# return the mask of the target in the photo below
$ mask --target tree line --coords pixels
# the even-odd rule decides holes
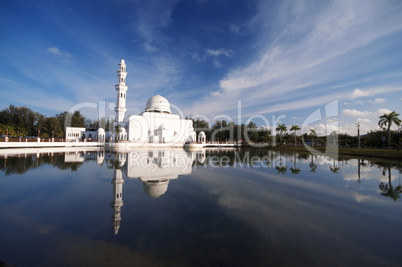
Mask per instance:
[[[275,133],[270,129],[262,127],[258,128],[256,124],[252,121],[248,124],[237,125],[232,121],[218,120],[211,126],[207,121],[199,119],[193,119],[193,125],[198,135],[199,131],[204,131],[206,135],[207,141],[216,142],[241,142],[247,144],[254,144],[258,143],[270,145],[302,145],[303,141],[313,145],[325,145],[330,144],[334,146],[359,146],[360,142],[363,146],[370,147],[385,147],[384,137],[386,136],[388,147],[398,146],[401,137],[398,129],[394,131],[390,129],[393,124],[400,126],[401,124],[400,115],[394,111],[381,115],[378,122],[380,129],[376,130],[372,130],[363,136],[352,136],[346,133],[333,132],[326,136],[318,136],[315,129],[310,129],[309,133],[298,134],[301,129],[298,125],[292,125],[288,128],[287,124],[278,124],[275,129]]]
[[[65,127],[69,126],[74,127],[81,127],[93,129],[98,129],[100,125],[108,131],[112,123],[108,118],[107,122],[104,117],[100,120],[92,121],[88,119],[78,111],[71,113],[67,111],[48,117],[27,107],[22,107],[12,105],[0,111],[0,135],[4,135],[8,134],[8,136],[15,137],[21,136],[22,137],[33,136],[35,137],[39,135],[42,138],[50,138],[53,136],[57,138],[65,138]]]

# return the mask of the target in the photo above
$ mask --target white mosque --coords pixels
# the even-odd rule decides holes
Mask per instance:
[[[170,104],[167,99],[160,95],[156,95],[150,98],[147,102],[144,111],[138,115],[131,115],[126,118],[126,95],[128,88],[125,83],[127,75],[125,61],[122,59],[117,70],[118,82],[115,86],[117,97],[115,110],[116,114],[116,120],[114,123],[114,130],[105,132],[101,127],[96,131],[86,131],[85,128],[71,127],[66,127],[66,139],[70,141],[84,140],[113,141],[119,142],[110,142],[106,144],[110,146],[123,145],[129,147],[151,146],[182,147],[186,143],[191,143],[196,142],[196,133],[194,130],[192,121],[187,119],[180,118],[180,115],[172,114]],[[200,137],[201,142],[205,142],[205,135],[203,132]]]

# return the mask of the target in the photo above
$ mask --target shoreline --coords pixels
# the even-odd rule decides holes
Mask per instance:
[[[336,154],[343,158],[353,158],[357,157],[363,159],[374,160],[378,160],[392,162],[401,165],[402,163],[402,150],[386,149],[364,148],[341,148],[333,149],[329,148],[329,150],[325,147],[309,147],[321,153],[326,153],[330,156]],[[303,146],[263,146],[259,147],[247,146],[243,146],[243,148],[257,148],[278,151],[285,151],[303,153],[311,154],[313,153]]]

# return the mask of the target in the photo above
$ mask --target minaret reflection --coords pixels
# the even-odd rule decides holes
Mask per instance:
[[[126,154],[116,154],[116,158],[112,162],[114,169],[114,176],[111,182],[113,185],[113,199],[110,206],[114,209],[114,212],[111,220],[113,223],[114,234],[117,235],[120,228],[120,223],[122,219],[121,214],[121,209],[124,205],[123,200],[123,185],[124,181],[123,177],[122,168],[126,161]]]

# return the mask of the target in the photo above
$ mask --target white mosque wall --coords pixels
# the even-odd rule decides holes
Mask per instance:
[[[73,141],[81,139],[86,129],[82,127],[66,127],[66,140],[71,141]]]
[[[196,134],[193,128],[192,121],[190,120],[181,119],[179,115],[153,112],[144,112],[140,115],[133,115],[128,118],[127,126],[128,134],[128,141],[137,142],[159,144],[183,144],[186,142],[195,142]]]

